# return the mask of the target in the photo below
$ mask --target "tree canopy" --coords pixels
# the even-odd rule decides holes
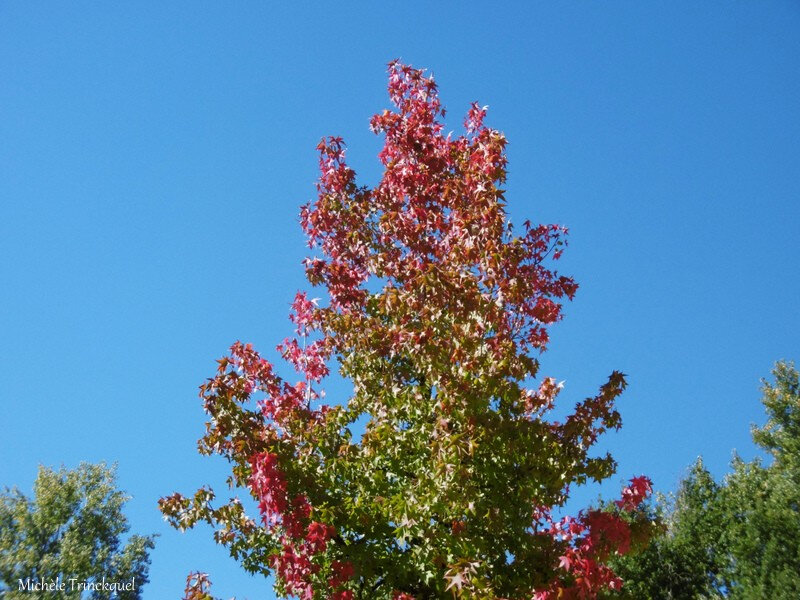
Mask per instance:
[[[588,598],[621,582],[605,564],[610,555],[624,551],[647,524],[619,515],[633,511],[651,490],[648,478],[635,477],[611,510],[582,512],[578,517],[559,516],[573,486],[610,477],[617,465],[609,454],[594,455],[591,450],[601,433],[621,427],[614,401],[627,384],[619,371],[561,421],[550,417],[561,387],[553,377],[541,377],[538,357],[547,347],[550,326],[562,317],[562,301],[573,298],[578,284],[551,268],[564,249],[566,229],[556,225],[511,225],[505,209],[506,137],[485,125],[486,108],[473,103],[466,118],[464,136],[445,135],[436,83],[422,71],[394,62],[389,65],[389,95],[394,107],[372,117],[371,130],[384,136],[382,179],[373,189],[357,184],[341,138],[326,138],[319,144],[320,166],[317,200],[301,208],[301,224],[315,253],[304,261],[308,282],[320,290],[320,300],[298,292],[290,316],[297,334],[277,347],[299,376],[292,383],[249,344],[236,342],[200,392],[210,419],[198,447],[203,454],[220,453],[232,463],[231,487],[246,488],[258,504],[259,516],[249,516],[238,497],[218,506],[209,486],[188,497],[178,493],[161,499],[161,510],[179,530],[203,521],[215,526],[215,536],[250,573],[275,574],[278,594],[310,599],[404,600],[442,598],[511,599]],[[350,397],[329,403],[322,394],[332,362],[354,390]],[[207,596],[207,577],[192,576],[197,588],[194,597]]]
[[[669,526],[665,536],[654,539],[643,553],[618,559],[615,567],[625,580],[625,588],[631,598],[650,599],[729,598],[740,600],[776,599],[787,600],[800,597],[800,389],[797,371],[792,363],[778,362],[773,371],[774,383],[763,381],[762,400],[768,417],[765,426],[752,428],[753,440],[772,457],[768,465],[758,458],[749,463],[736,456],[732,463],[732,471],[718,484],[699,459],[682,482],[673,501],[663,500],[657,510],[664,513]]]
[[[7,598],[88,598],[103,600],[113,597],[123,600],[139,600],[141,587],[148,582],[149,550],[154,548],[154,536],[131,535],[123,545],[123,538],[130,529],[122,508],[129,497],[116,489],[115,469],[102,464],[81,463],[75,470],[40,468],[34,484],[33,498],[29,498],[17,489],[5,489],[0,495],[0,596]],[[53,583],[57,578],[66,587],[62,590],[37,589],[33,595],[30,590],[20,590],[20,585],[27,583]],[[104,577],[109,586],[98,585],[99,589],[81,589],[80,584],[102,583]],[[128,584],[131,589],[110,589],[110,583]]]

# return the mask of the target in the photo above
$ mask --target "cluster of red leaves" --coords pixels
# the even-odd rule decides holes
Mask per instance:
[[[390,96],[399,110],[382,112],[371,120],[372,130],[385,135],[385,145],[379,156],[385,168],[381,183],[373,190],[356,187],[354,171],[346,165],[344,145],[340,138],[328,138],[319,144],[321,177],[318,183],[319,199],[301,209],[301,223],[312,247],[319,246],[323,256],[306,259],[307,274],[312,284],[325,284],[331,297],[331,310],[348,313],[362,313],[369,293],[361,286],[372,277],[385,278],[400,289],[413,286],[432,271],[456,296],[473,291],[463,286],[477,285],[477,292],[496,301],[486,314],[484,332],[491,331],[495,359],[502,360],[509,351],[528,348],[543,349],[548,340],[546,326],[560,319],[561,307],[553,298],[572,297],[578,287],[570,277],[558,276],[541,264],[548,255],[557,260],[564,244],[564,227],[524,223],[525,233],[511,243],[500,189],[494,183],[505,181],[505,136],[483,125],[484,110],[473,104],[465,123],[469,135],[454,139],[442,135],[443,124],[436,119],[443,114],[433,79],[397,62],[390,65]],[[432,337],[431,330],[399,330],[388,337],[398,353],[412,346],[422,345]],[[337,335],[339,348],[350,341]]]
[[[223,525],[218,539],[257,564],[261,550],[285,593],[304,599],[351,600],[354,581],[372,575],[371,590],[382,587],[386,574],[371,574],[347,558],[353,547],[369,541],[370,521],[386,504],[382,496],[368,499],[376,513],[345,514],[341,500],[351,493],[342,479],[350,456],[371,456],[378,429],[368,431],[357,452],[349,442],[339,408],[322,404],[320,384],[329,373],[328,362],[334,358],[358,391],[362,412],[379,415],[408,413],[404,398],[417,397],[437,410],[434,429],[421,444],[434,466],[425,471],[458,484],[455,472],[474,479],[473,490],[488,484],[476,465],[497,469],[496,461],[479,454],[500,426],[511,448],[528,440],[560,448],[555,478],[523,456],[502,475],[532,491],[522,502],[547,501],[528,525],[492,506],[488,513],[514,524],[516,535],[530,537],[531,529],[564,550],[543,585],[528,582],[522,593],[538,598],[594,598],[601,589],[619,587],[619,579],[602,563],[610,553],[628,551],[631,535],[624,520],[612,512],[591,511],[575,519],[551,520],[550,509],[566,499],[569,483],[607,477],[613,470],[612,458],[589,458],[587,452],[600,434],[621,424],[613,403],[625,386],[624,375],[615,371],[597,395],[579,403],[563,423],[544,421],[561,387],[553,378],[544,378],[535,392],[519,383],[538,374],[538,361],[529,354],[546,349],[549,326],[561,319],[561,300],[573,298],[578,284],[544,265],[561,257],[567,229],[559,226],[523,224],[523,233],[515,235],[506,215],[503,185],[506,175],[505,136],[483,124],[487,109],[473,103],[465,120],[466,136],[444,135],[436,83],[422,71],[394,62],[389,65],[389,95],[396,108],[373,116],[369,126],[386,139],[379,157],[385,171],[379,184],[373,189],[358,186],[341,138],[329,137],[319,143],[318,199],[301,208],[300,221],[311,248],[319,252],[304,261],[307,279],[327,292],[326,306],[298,292],[289,315],[297,334],[277,347],[281,355],[301,376],[293,385],[277,375],[272,365],[250,346],[237,342],[220,362],[216,376],[201,387],[207,413],[213,415],[199,449],[224,454],[234,465],[234,481],[249,488],[261,512],[262,532],[233,504],[214,511],[208,507],[209,494],[199,492],[194,503],[178,494],[162,500],[162,510],[181,528],[202,520]],[[468,555],[449,565],[438,554],[431,559],[453,592],[468,597],[490,575],[481,561]],[[466,549],[469,538],[491,525],[478,525],[454,499],[443,543]],[[636,477],[616,505],[624,511],[633,511],[650,493],[649,479]],[[395,525],[414,521],[394,514],[384,529],[389,534],[369,548],[396,548]],[[405,582],[403,589],[388,588],[394,600],[413,600],[417,584]],[[495,414],[489,406],[493,398],[503,405]],[[325,485],[320,474],[342,468],[330,477]],[[411,473],[406,481],[417,486],[421,477]],[[243,407],[257,398],[256,412]],[[435,527],[437,512],[424,519]],[[407,396],[386,390],[412,390]]]
[[[540,526],[538,534],[551,536],[566,543],[564,554],[559,557],[560,576],[554,580],[547,589],[537,591],[534,600],[582,600],[595,598],[599,591],[605,589],[619,590],[622,586],[622,581],[604,562],[612,552],[624,556],[631,548],[631,527],[620,515],[613,512],[595,509],[580,514],[577,519],[568,516],[556,521],[552,520],[548,507],[540,507],[535,514]],[[617,506],[628,512],[636,510],[652,491],[651,481],[644,475],[632,479],[622,492],[622,500],[615,502]]]
[[[310,577],[319,570],[312,561],[312,557],[325,551],[329,540],[336,534],[335,527],[310,519],[312,508],[306,496],[298,493],[289,503],[285,478],[278,467],[278,458],[275,454],[263,453],[251,457],[250,488],[257,497],[264,526],[271,529],[280,524],[283,532],[280,537],[281,552],[273,555],[272,565],[276,573],[282,580],[288,592],[304,600],[312,600],[315,592]],[[339,589],[354,572],[351,564],[338,562],[333,565],[333,573],[328,582],[334,599],[348,600],[350,592]]]
[[[646,477],[641,476],[632,479],[630,485],[623,489],[621,499],[615,502],[618,507],[629,512],[634,510],[652,493],[652,482]]]

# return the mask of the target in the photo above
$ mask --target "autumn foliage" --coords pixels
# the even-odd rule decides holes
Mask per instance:
[[[248,571],[276,575],[278,593],[308,600],[464,598],[505,599],[593,598],[601,589],[619,587],[620,581],[604,563],[612,553],[624,553],[642,530],[630,516],[651,490],[646,477],[634,478],[613,510],[583,511],[576,518],[558,516],[572,486],[609,477],[616,467],[610,455],[592,456],[591,447],[605,430],[621,426],[614,401],[627,385],[619,371],[560,422],[549,417],[561,387],[551,377],[539,377],[539,356],[547,347],[549,326],[561,319],[562,301],[573,298],[578,284],[547,266],[562,254],[566,231],[562,226],[525,224],[517,232],[506,216],[503,185],[506,177],[505,136],[483,124],[487,109],[474,104],[467,114],[464,136],[445,135],[437,86],[424,72],[393,61],[389,66],[389,96],[394,107],[372,117],[371,130],[384,136],[382,180],[373,188],[358,186],[340,138],[326,138],[319,144],[320,164],[317,200],[301,208],[301,225],[314,252],[305,262],[306,275],[323,300],[297,293],[290,314],[297,335],[277,347],[298,376],[287,380],[250,345],[237,342],[200,392],[210,418],[199,451],[224,455],[232,465],[231,485],[248,489],[261,513],[251,518],[237,498],[216,507],[209,487],[189,497],[177,494],[161,499],[161,511],[181,530],[204,520],[215,527],[215,536]],[[333,365],[353,386],[351,397],[326,401],[323,386]]]

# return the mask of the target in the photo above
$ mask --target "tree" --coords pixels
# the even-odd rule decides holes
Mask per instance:
[[[779,362],[773,371],[774,386],[763,380],[763,401],[768,417],[765,427],[753,427],[753,440],[773,458],[767,467],[758,459],[748,463],[736,457],[733,463],[733,473],[729,475],[722,490],[721,501],[725,514],[726,533],[721,543],[731,559],[724,564],[722,579],[732,598],[746,600],[765,598],[787,600],[800,597],[800,388],[797,371],[792,363]]]
[[[661,510],[669,512],[667,536],[653,539],[644,553],[616,559],[615,569],[623,578],[632,597],[646,599],[730,598],[743,600],[772,599],[787,600],[800,597],[800,389],[797,371],[791,363],[779,362],[773,371],[775,384],[763,381],[763,402],[768,416],[766,426],[753,428],[753,441],[772,456],[772,463],[765,466],[759,458],[749,463],[734,457],[731,473],[718,485],[699,460],[681,485],[673,507],[661,502]]]
[[[81,463],[75,470],[40,468],[34,484],[33,499],[28,498],[17,489],[6,489],[0,496],[0,596],[7,598],[90,598],[99,600],[113,597],[128,600],[140,599],[140,587],[148,582],[149,551],[154,547],[154,536],[131,535],[123,547],[121,539],[130,529],[122,510],[128,497],[115,486],[115,469],[106,467],[105,463],[95,464]],[[57,583],[63,586],[60,590],[50,584]],[[112,586],[119,583],[119,590]]]
[[[591,598],[602,588],[620,583],[603,563],[609,555],[628,547],[632,528],[617,513],[633,510],[651,490],[646,477],[634,478],[613,511],[588,511],[575,518],[553,516],[566,502],[571,486],[603,480],[616,470],[611,455],[591,456],[590,450],[600,434],[621,424],[613,403],[627,383],[619,371],[561,422],[547,420],[561,386],[547,376],[531,387],[548,340],[548,326],[561,319],[561,299],[573,297],[578,284],[546,266],[562,255],[566,230],[560,226],[525,223],[517,236],[506,215],[503,185],[506,177],[505,136],[483,124],[487,108],[472,104],[462,137],[444,136],[437,86],[424,72],[393,61],[389,66],[389,94],[394,107],[371,118],[371,130],[386,137],[379,157],[385,172],[374,189],[357,185],[340,137],[321,141],[318,200],[301,208],[301,223],[315,254],[304,261],[308,281],[324,290],[325,302],[297,293],[290,316],[298,335],[277,347],[300,376],[291,384],[249,344],[235,343],[200,393],[210,419],[198,447],[203,454],[220,453],[232,463],[231,486],[247,488],[259,505],[259,522],[247,515],[238,498],[215,508],[213,491],[206,486],[189,498],[177,493],[161,499],[161,510],[179,530],[205,520],[216,528],[215,536],[249,572],[276,575],[276,590],[283,596],[338,599],[511,598]],[[332,361],[354,387],[346,403],[324,403],[322,385]],[[364,434],[357,436],[357,424],[366,422]]]

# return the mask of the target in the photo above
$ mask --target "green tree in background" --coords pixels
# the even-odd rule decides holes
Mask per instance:
[[[28,498],[17,489],[5,489],[0,495],[0,597],[11,599],[18,598],[82,598],[103,599],[112,597],[112,590],[79,591],[71,589],[70,579],[87,582],[129,582],[134,578],[134,589],[117,591],[113,598],[133,600],[141,597],[140,587],[148,581],[148,551],[154,547],[153,536],[131,535],[124,547],[120,539],[130,528],[122,510],[128,497],[116,488],[115,468],[100,464],[81,463],[76,470],[40,468],[34,486],[33,498]],[[20,582],[53,581],[58,578],[67,584],[64,591],[20,591]]]
[[[797,371],[792,364],[779,363],[774,370],[775,385],[764,382],[763,401],[769,417],[765,426],[753,429],[753,440],[773,457],[772,463],[765,468],[758,459],[750,464],[735,458],[733,471],[722,497],[727,516],[724,543],[731,557],[722,574],[724,585],[731,590],[730,597],[749,600],[758,598],[785,599],[800,599],[800,388]]]
[[[792,363],[779,362],[773,370],[774,384],[764,381],[762,402],[769,418],[764,426],[753,428],[753,440],[773,458],[767,466],[758,458],[749,463],[735,456],[731,471],[719,485],[698,459],[672,501],[661,500],[654,510],[666,515],[668,526],[666,535],[653,540],[642,553],[618,558],[613,568],[625,581],[624,591],[614,596],[642,599],[730,598],[740,600],[786,600],[800,598],[800,389],[797,371]]]

